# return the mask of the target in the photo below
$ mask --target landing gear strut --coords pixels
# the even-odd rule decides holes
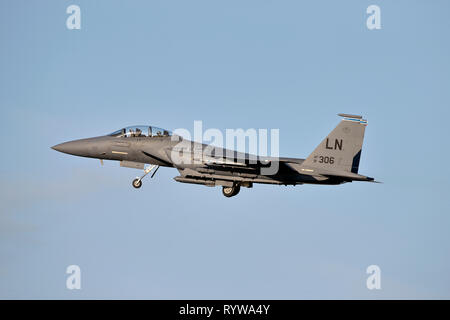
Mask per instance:
[[[142,179],[149,173],[154,169],[153,173],[151,176],[152,179],[159,167],[158,165],[151,165],[144,170],[144,174],[140,177],[138,177],[132,181],[132,184],[134,188],[140,188],[142,185]]]
[[[223,190],[222,191],[224,196],[227,197],[232,197],[238,194],[240,190],[240,186],[239,185],[235,185],[231,187],[227,187],[223,186]]]

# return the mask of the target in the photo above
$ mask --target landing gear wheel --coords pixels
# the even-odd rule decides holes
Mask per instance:
[[[138,177],[132,181],[132,184],[134,188],[140,188],[142,185],[142,179],[153,170],[154,170],[152,176],[151,174],[151,178],[154,176],[159,167],[158,165],[151,165],[144,170],[144,174],[140,177]]]
[[[223,187],[223,190],[222,191],[224,196],[227,197],[232,197],[234,192],[234,188],[232,187]]]
[[[134,188],[140,188],[142,185],[142,183],[141,179],[137,178],[133,180],[132,184]]]
[[[223,190],[223,195],[226,197],[232,197],[238,194],[240,190],[240,186],[238,184],[237,186],[229,187],[225,187],[224,185],[222,192]]]
[[[240,191],[240,186],[238,185],[234,187],[234,191],[233,196],[237,195]]]

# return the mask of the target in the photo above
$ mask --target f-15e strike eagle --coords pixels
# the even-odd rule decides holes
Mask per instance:
[[[264,157],[238,152],[187,140],[164,129],[151,126],[130,126],[114,132],[109,135],[66,142],[53,146],[54,150],[73,155],[92,158],[120,161],[121,166],[145,170],[144,174],[132,181],[133,187],[140,188],[144,177],[152,171],[152,178],[160,166],[176,168],[181,174],[173,179],[179,182],[197,184],[208,186],[222,186],[223,196],[230,197],[237,195],[242,187],[252,188],[254,183],[282,185],[314,184],[335,185],[355,181],[375,182],[373,178],[358,173],[365,128],[368,122],[359,115],[337,114],[343,118],[337,126],[316,148],[306,159],[275,157]]]

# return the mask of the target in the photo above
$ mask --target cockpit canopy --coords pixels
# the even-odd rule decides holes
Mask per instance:
[[[119,137],[127,137],[125,138],[134,137],[155,137],[172,136],[172,133],[169,131],[158,127],[150,126],[146,126],[141,125],[137,126],[130,126],[116,131],[110,134],[110,136]]]

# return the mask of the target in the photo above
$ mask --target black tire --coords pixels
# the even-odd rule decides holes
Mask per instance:
[[[140,188],[142,185],[142,181],[138,178],[137,178],[133,180],[132,184],[134,188]]]
[[[223,186],[222,192],[225,197],[232,197],[238,194],[240,190],[240,186],[238,184],[237,186],[229,187],[227,187]]]
[[[236,188],[232,187],[226,187],[224,185],[222,191],[224,196],[227,197],[232,197],[234,194],[234,189]]]
[[[237,195],[240,191],[240,185],[238,185],[234,187],[234,191],[233,196]]]

